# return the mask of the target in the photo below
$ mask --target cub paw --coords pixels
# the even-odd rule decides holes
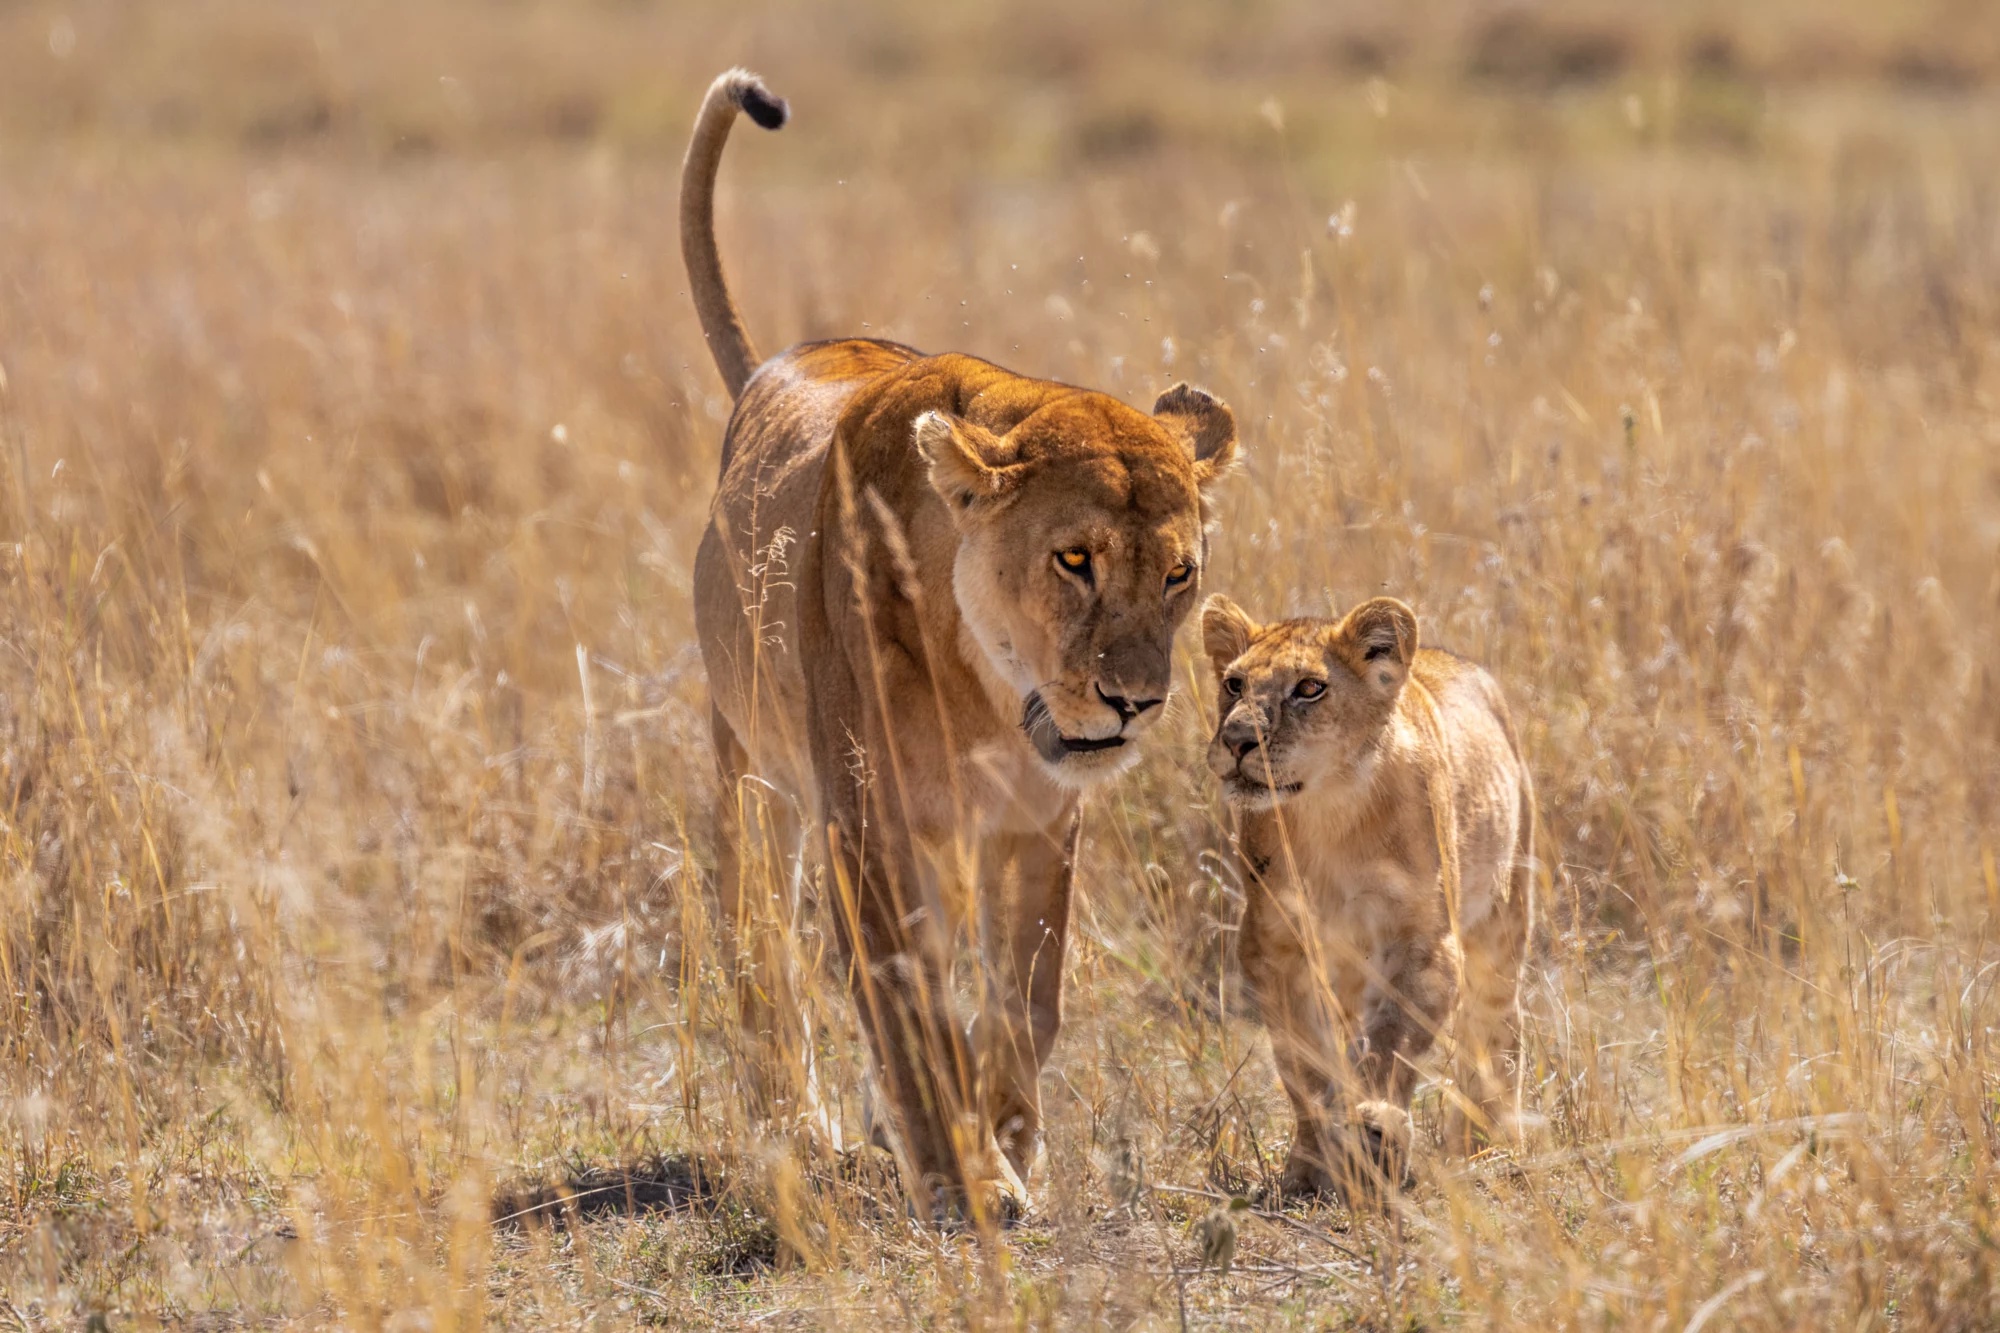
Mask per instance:
[[[1354,1106],[1350,1136],[1351,1152],[1360,1159],[1355,1165],[1363,1168],[1371,1183],[1378,1182],[1391,1188],[1406,1187],[1412,1182],[1410,1168],[1413,1133],[1411,1118],[1404,1108],[1383,1101],[1363,1101]]]
[[[1032,1200],[1021,1174],[1016,1170],[1008,1156],[996,1153],[997,1174],[989,1183],[989,1215],[1002,1226],[1011,1226],[1026,1219],[1032,1207]]]

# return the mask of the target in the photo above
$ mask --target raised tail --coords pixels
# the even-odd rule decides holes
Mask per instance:
[[[756,75],[739,68],[727,71],[712,83],[700,109],[683,165],[680,201],[680,232],[682,252],[694,303],[706,341],[732,398],[738,396],[760,360],[727,286],[715,240],[713,198],[715,181],[723,148],[739,109],[764,129],[777,130],[788,118],[787,102],[772,95]]]

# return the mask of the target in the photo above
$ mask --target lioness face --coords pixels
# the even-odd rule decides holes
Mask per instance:
[[[917,442],[932,462],[932,481],[954,516],[959,542],[952,579],[971,658],[983,664],[995,702],[1019,709],[1021,731],[1049,774],[1064,785],[1081,786],[1120,772],[1137,759],[1139,741],[1161,717],[1171,686],[1173,637],[1195,604],[1206,546],[1202,492],[1234,455],[1234,425],[1226,407],[1184,386],[1165,395],[1151,418],[1097,394],[1061,400],[1040,409],[1002,437],[941,413],[926,413],[917,423]]]
[[[1300,619],[1259,626],[1230,600],[1217,594],[1203,608],[1203,642],[1217,674],[1220,718],[1208,752],[1209,767],[1220,779],[1227,800],[1257,809],[1312,791],[1356,786],[1366,780],[1375,751],[1387,728],[1418,643],[1415,614],[1401,602],[1382,597],[1363,604],[1338,621]]]

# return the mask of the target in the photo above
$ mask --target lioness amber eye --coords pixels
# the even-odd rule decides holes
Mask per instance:
[[[1063,568],[1073,573],[1086,574],[1091,564],[1089,552],[1082,548],[1070,548],[1057,553],[1057,559]]]
[[[1184,561],[1175,565],[1167,574],[1166,582],[1169,587],[1176,587],[1186,584],[1193,575],[1193,567]]]
[[[1318,680],[1306,679],[1298,682],[1294,688],[1294,696],[1302,700],[1311,700],[1316,699],[1324,693],[1326,687],[1324,683]]]
[[[1232,677],[1224,679],[1223,688],[1231,697],[1240,696],[1243,688],[1243,681],[1239,678]]]

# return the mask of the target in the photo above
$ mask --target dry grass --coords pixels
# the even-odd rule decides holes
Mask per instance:
[[[1002,33],[968,10],[881,6],[848,21],[771,9],[245,6],[0,13],[0,1323],[463,1325],[1041,1326],[1988,1328],[2000,1289],[1995,992],[2000,976],[2000,149],[1980,10],[1768,7],[1751,23],[1702,8],[1527,10],[1528,39],[1442,5],[1384,25],[1338,7],[1036,12]],[[714,802],[687,582],[726,405],[692,324],[669,226],[678,140],[708,74],[746,57],[795,99],[795,127],[737,143],[725,170],[724,250],[762,343],[864,328],[1149,400],[1171,378],[1195,378],[1238,407],[1251,461],[1226,497],[1211,583],[1259,610],[1326,609],[1387,588],[1508,684],[1543,797],[1546,909],[1531,970],[1530,1096],[1547,1129],[1525,1153],[1434,1165],[1392,1219],[1323,1208],[1246,1221],[1233,1273],[1194,1273],[1196,1194],[1252,1189],[1277,1163],[1288,1123],[1228,942],[1238,900],[1199,753],[1206,689],[1190,658],[1165,739],[1140,774],[1093,798],[1038,1216],[996,1244],[914,1228],[879,1163],[796,1162],[743,1124],[704,893]],[[600,1188],[557,1227],[489,1225],[542,1183]],[[826,1067],[852,1116],[861,1080],[853,1035],[831,1002]]]

